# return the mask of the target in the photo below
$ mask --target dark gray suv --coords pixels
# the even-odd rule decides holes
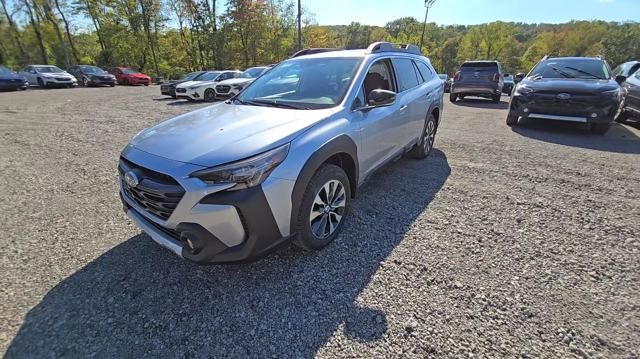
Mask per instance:
[[[452,82],[450,92],[450,101],[455,102],[459,99],[463,99],[467,96],[475,96],[489,98],[494,102],[499,103],[504,83],[501,66],[498,61],[467,61],[461,66],[459,71],[455,75]]]

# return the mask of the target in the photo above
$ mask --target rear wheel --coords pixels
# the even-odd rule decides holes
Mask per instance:
[[[594,123],[590,125],[590,129],[592,133],[599,134],[604,134],[609,130],[610,124],[608,123],[601,124],[603,123],[596,124]]]
[[[89,86],[89,82],[88,78],[84,77],[83,76],[82,83],[84,87],[88,87]]]
[[[493,95],[492,98],[492,102],[497,103],[499,103],[501,98],[501,95]]]
[[[41,87],[45,87],[46,85],[41,78],[37,78],[37,82],[40,88]]]
[[[323,164],[310,180],[301,201],[296,229],[296,237],[293,243],[306,250],[318,250],[332,242],[338,235],[344,223],[344,219],[348,212],[351,196],[349,180],[343,169],[335,165],[329,164]]]
[[[421,159],[426,158],[431,152],[433,148],[434,143],[436,134],[437,125],[435,117],[432,112],[429,116],[425,124],[421,138],[419,142],[409,153],[412,158]]]
[[[509,111],[509,112],[506,119],[506,124],[509,126],[514,126],[518,124],[518,122],[519,116],[518,116],[511,111]]]
[[[215,101],[215,92],[213,89],[209,88],[205,90],[204,95],[204,100],[208,102],[212,102]]]
[[[450,102],[455,103],[457,101],[458,95],[451,92],[449,96],[450,98]]]

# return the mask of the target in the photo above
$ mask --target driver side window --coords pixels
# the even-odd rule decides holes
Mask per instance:
[[[377,89],[389,90],[395,92],[397,92],[393,78],[393,74],[390,59],[383,59],[374,63],[369,69],[365,78],[363,86],[364,88],[364,96],[367,97],[372,90]]]

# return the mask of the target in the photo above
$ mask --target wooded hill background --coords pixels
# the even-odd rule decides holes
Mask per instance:
[[[0,63],[15,69],[29,63],[50,64],[67,67],[71,64],[95,64],[99,66],[130,66],[151,74],[174,78],[186,72],[202,69],[242,69],[253,65],[270,64],[283,60],[296,50],[296,4],[293,0],[0,0]],[[604,55],[612,66],[633,59],[640,60],[640,22],[617,23],[598,21],[574,21],[563,24],[528,24],[496,21],[491,23],[469,26],[427,24],[423,50],[439,72],[453,73],[462,61],[478,59],[498,59],[507,72],[527,71],[546,54],[578,56],[585,55]],[[392,20],[382,27],[364,25],[354,22],[349,25],[318,26],[310,12],[303,9],[303,47],[366,48],[371,42],[382,40],[394,42],[419,44],[423,24],[411,17]]]

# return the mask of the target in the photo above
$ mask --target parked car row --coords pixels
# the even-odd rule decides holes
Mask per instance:
[[[184,78],[161,85],[160,91],[162,95],[170,96],[174,98],[184,99],[190,101],[213,101],[221,99],[226,99],[235,96],[254,80],[271,68],[271,66],[250,67],[243,72],[235,70],[211,71],[200,71],[187,74]]]
[[[113,87],[117,84],[126,85],[132,85],[141,84],[147,86],[151,85],[151,78],[147,75],[128,67],[116,67],[108,68],[106,71],[99,67],[91,65],[76,65],[72,66],[66,71],[54,65],[27,65],[20,71],[16,73],[5,67],[0,66],[0,89],[20,89],[24,90],[33,85],[45,88],[50,87],[67,87],[71,88],[81,85],[87,87],[105,85]]]

